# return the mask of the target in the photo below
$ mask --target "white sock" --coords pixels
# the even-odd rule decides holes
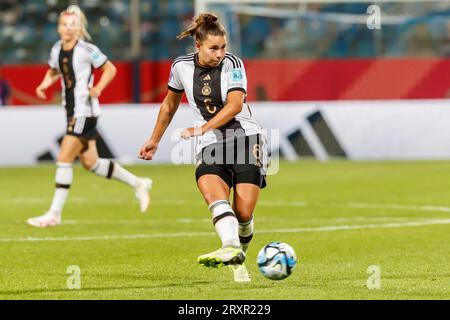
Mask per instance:
[[[58,188],[56,188],[53,198],[51,206],[49,212],[57,216],[61,216],[63,208],[68,197],[69,191],[68,189]]]
[[[95,165],[91,168],[91,172],[92,172],[98,175],[109,179],[113,178],[120,181],[125,183],[132,187],[137,187],[138,183],[138,178],[134,175],[116,163],[108,159],[98,159]]]
[[[246,253],[253,236],[253,231],[254,227],[253,220],[253,216],[250,221],[244,222],[240,222],[239,225],[239,236],[240,242],[244,252]]]
[[[213,221],[216,231],[222,242],[222,247],[226,247],[231,246],[236,247],[240,247],[240,243],[238,233],[238,222],[232,209],[228,201],[226,200],[218,200],[209,205],[209,209],[212,213]]]
[[[125,183],[134,188],[138,186],[138,178],[130,172],[118,164],[114,162],[114,168],[112,176],[112,178],[116,179]]]
[[[62,212],[63,208],[68,196],[70,187],[72,183],[73,179],[73,169],[71,163],[64,163],[58,162],[57,167],[55,180],[56,184],[56,188],[50,209],[49,211],[53,214],[60,216]]]

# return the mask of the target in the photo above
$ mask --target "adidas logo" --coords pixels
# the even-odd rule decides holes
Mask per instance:
[[[203,81],[210,81],[211,79],[210,75],[208,74],[207,76],[203,78]]]

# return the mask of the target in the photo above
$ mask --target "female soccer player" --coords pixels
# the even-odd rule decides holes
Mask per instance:
[[[28,219],[28,224],[37,227],[47,227],[61,224],[61,215],[73,178],[72,164],[78,156],[84,168],[98,175],[109,179],[113,178],[123,182],[134,188],[136,196],[140,203],[140,208],[142,212],[146,211],[150,203],[149,191],[152,185],[151,179],[137,177],[112,161],[99,158],[96,146],[96,126],[100,111],[98,98],[106,87],[116,75],[116,68],[95,45],[85,42],[84,39],[91,39],[86,29],[87,21],[84,14],[78,6],[72,5],[60,14],[58,32],[61,38],[52,48],[49,61],[49,68],[42,82],[36,89],[36,93],[39,98],[46,99],[45,90],[61,77],[63,103],[67,114],[67,132],[63,139],[57,160],[56,181],[56,188],[51,206],[48,212],[41,216]],[[93,87],[93,68],[101,68],[103,72],[100,81]]]
[[[196,180],[198,187],[212,214],[213,223],[223,246],[215,251],[198,257],[198,263],[213,268],[228,264],[233,267],[235,281],[250,281],[247,270],[243,264],[249,244],[253,235],[253,214],[261,188],[265,187],[266,151],[261,127],[252,117],[250,109],[245,102],[247,80],[242,60],[226,51],[227,47],[226,31],[215,14],[204,13],[199,15],[189,27],[180,34],[178,38],[192,36],[195,40],[196,52],[175,59],[172,65],[168,87],[168,92],[161,106],[155,127],[151,136],[141,149],[139,157],[146,160],[152,160],[163,135],[175,113],[185,91],[190,106],[200,123],[200,127],[184,129],[181,134],[182,138],[198,137]],[[229,201],[231,188],[234,189],[233,205]]]

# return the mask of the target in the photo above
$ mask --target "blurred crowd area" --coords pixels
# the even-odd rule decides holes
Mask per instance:
[[[242,51],[244,56],[252,57],[279,58],[362,58],[385,57],[450,57],[450,1],[428,1],[419,2],[400,2],[382,3],[374,1],[380,9],[381,15],[381,29],[369,29],[366,22],[369,17],[368,8],[372,3],[305,4],[299,11],[298,5],[291,7],[291,18],[274,18],[246,16],[242,16],[240,20],[243,41]]]
[[[0,5],[0,51],[2,63],[29,63],[34,62],[41,63],[47,61],[50,48],[58,40],[57,27],[59,13],[65,9],[71,4],[78,4],[86,14],[89,24],[88,30],[94,43],[102,49],[111,59],[126,61],[131,59],[131,15],[130,0],[84,0],[80,1],[50,0],[1,0]],[[157,60],[166,59],[185,53],[187,49],[192,44],[190,40],[178,41],[176,37],[181,29],[190,22],[194,14],[193,1],[175,0],[140,0],[140,7],[142,55],[143,59]]]
[[[428,56],[444,57],[450,56],[450,1],[424,1],[408,3],[380,3],[382,18],[386,15],[399,18],[400,23],[382,23],[382,30],[369,30],[365,23],[351,22],[354,17],[367,15],[368,3],[308,4],[291,8],[273,5],[273,9],[286,9],[294,14],[289,17],[262,17],[240,12],[238,7],[229,6],[223,11],[223,15],[236,24],[240,40],[240,55],[245,58],[329,58],[413,57]],[[0,5],[0,61],[4,64],[43,63],[47,61],[50,48],[59,38],[56,29],[59,13],[70,4],[77,3],[82,7],[89,20],[89,30],[95,43],[113,60],[127,61],[131,59],[130,12],[130,0],[83,0],[79,1],[37,0],[1,0]],[[140,0],[140,24],[142,51],[141,58],[145,60],[158,60],[171,59],[192,50],[192,41],[188,39],[177,41],[176,36],[191,20],[194,14],[194,4],[192,0]],[[227,26],[234,33],[233,26]]]

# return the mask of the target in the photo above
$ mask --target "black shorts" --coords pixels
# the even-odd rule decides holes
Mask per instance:
[[[98,134],[96,127],[97,123],[97,117],[90,117],[76,118],[72,117],[67,119],[67,127],[66,134],[78,137],[87,140],[94,140],[97,138]]]
[[[251,136],[234,137],[233,141],[215,143],[204,148],[201,153],[201,159],[196,171],[196,177],[197,183],[202,175],[212,174],[219,176],[231,188],[240,183],[250,183],[256,185],[262,189],[266,187],[266,178],[265,174],[267,165],[264,160],[266,151],[260,135],[253,135]]]
[[[91,140],[95,140],[98,136],[98,132],[96,128],[98,117],[85,117],[77,118],[71,117],[67,119],[67,123],[66,134],[69,135],[74,136],[80,139],[84,146],[83,152],[87,150],[88,146],[88,142]]]

